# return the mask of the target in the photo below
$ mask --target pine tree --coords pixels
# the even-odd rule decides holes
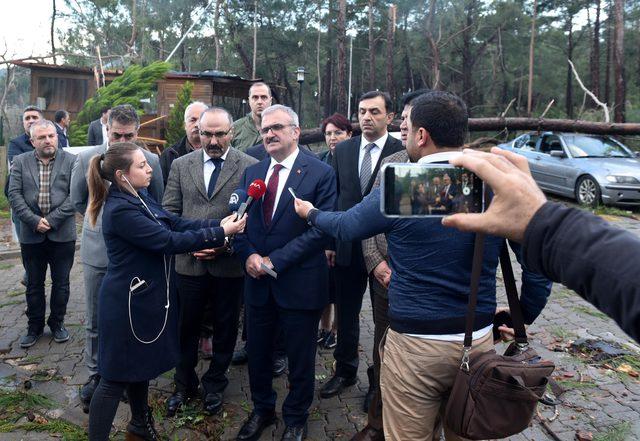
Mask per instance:
[[[178,92],[176,101],[170,113],[167,123],[166,138],[167,142],[167,146],[171,146],[181,140],[185,136],[184,123],[184,115],[186,108],[191,101],[194,83],[187,81]]]

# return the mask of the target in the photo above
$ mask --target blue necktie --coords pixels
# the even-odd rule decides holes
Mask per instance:
[[[214,164],[215,168],[211,175],[208,186],[207,192],[209,199],[213,195],[214,189],[222,167],[223,159],[219,158],[213,158],[209,160]]]

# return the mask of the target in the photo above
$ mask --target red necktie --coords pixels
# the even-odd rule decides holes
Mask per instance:
[[[279,181],[279,172],[284,167],[280,164],[276,164],[274,167],[273,172],[269,179],[266,192],[263,201],[263,214],[265,223],[268,227],[271,223]]]

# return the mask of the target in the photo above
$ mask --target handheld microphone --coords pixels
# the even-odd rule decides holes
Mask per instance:
[[[236,189],[231,195],[229,201],[228,207],[230,212],[237,213],[242,204],[246,201],[248,197],[247,192],[242,189]]]
[[[249,186],[247,191],[248,197],[246,202],[242,203],[239,208],[237,212],[239,218],[241,218],[250,207],[255,200],[261,198],[266,192],[266,185],[264,181],[260,179],[255,179]]]

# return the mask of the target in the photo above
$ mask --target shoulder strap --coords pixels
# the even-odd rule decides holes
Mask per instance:
[[[473,258],[469,300],[467,310],[465,330],[464,348],[470,348],[472,344],[472,338],[477,300],[477,296],[483,260],[485,236],[483,233],[476,233],[475,237]]]

